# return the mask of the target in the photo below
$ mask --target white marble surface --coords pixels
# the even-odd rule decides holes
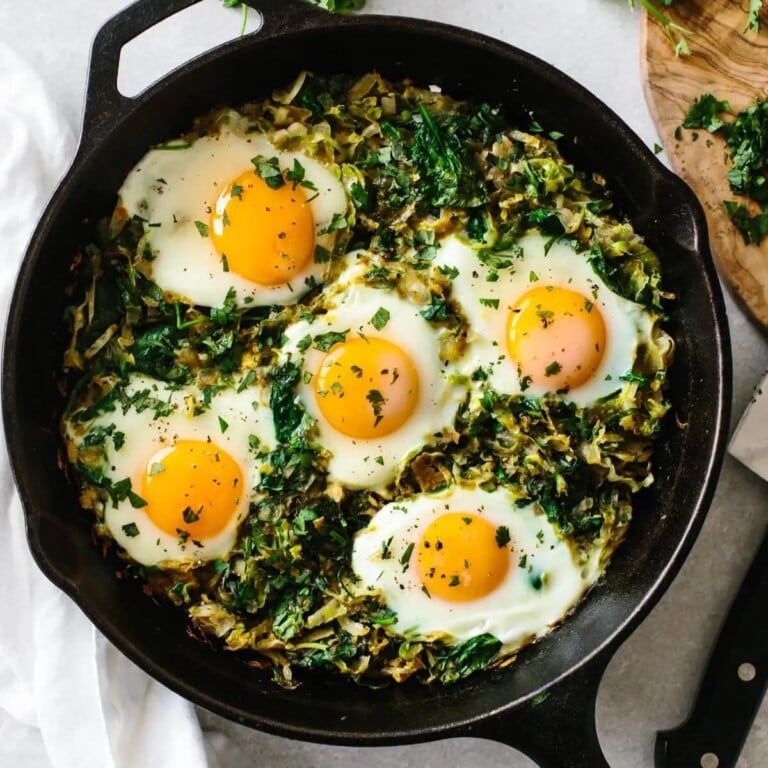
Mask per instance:
[[[713,506],[697,543],[675,582],[651,614],[617,652],[602,683],[598,703],[598,729],[608,760],[614,768],[651,768],[655,731],[675,726],[686,714],[717,629],[766,528],[768,486],[732,459],[727,458]],[[422,17],[456,24],[498,37],[548,60],[581,82],[621,115],[650,147],[657,139],[642,93],[639,63],[640,13],[630,13],[625,0],[405,0],[368,0],[368,11]],[[212,767],[279,766],[286,768],[366,765],[370,768],[435,768],[450,765],[483,768],[520,768],[534,766],[530,760],[502,745],[470,739],[402,747],[360,749],[311,745],[254,732],[201,711]],[[38,0],[34,4],[3,0],[0,4],[0,37],[29,59],[50,85],[52,94],[73,126],[80,122],[90,41],[102,22],[127,4],[127,0]],[[120,88],[132,93],[195,53],[239,33],[238,15],[220,10],[220,0],[203,0],[202,4],[180,16],[163,30],[163,46],[153,45],[151,57],[141,56],[142,41],[125,53]],[[768,365],[768,344],[730,300],[728,307],[734,358],[734,418],[740,415],[758,378]],[[737,767],[762,768],[768,763],[768,704],[764,704]]]

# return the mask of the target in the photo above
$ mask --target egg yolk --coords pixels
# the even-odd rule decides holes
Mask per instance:
[[[319,409],[328,424],[343,434],[358,438],[374,438],[388,435],[402,426],[414,412],[419,400],[419,379],[417,370],[407,353],[391,341],[377,337],[367,337],[336,343],[324,357],[314,378],[314,390]]]
[[[440,515],[431,522],[424,532],[417,546],[417,557],[419,577],[431,596],[454,602],[466,602],[476,600],[493,592],[503,581],[510,567],[511,551],[508,544],[499,547],[494,526],[477,514],[454,512]]]
[[[215,247],[227,270],[233,272],[254,283],[265,286],[283,284],[302,271],[314,257],[315,241],[315,224],[312,210],[302,187],[287,183],[274,190],[253,169],[240,174],[221,190],[211,214],[210,234]]]
[[[179,440],[172,446],[164,448],[154,454],[148,461],[140,495],[147,502],[144,511],[160,530],[173,536],[188,534],[190,539],[202,541],[219,533],[230,523],[237,511],[243,491],[243,480],[240,467],[229,454],[209,442],[192,440]]]
[[[600,365],[604,354],[606,342],[606,329],[604,320],[598,306],[585,296],[573,290],[554,286],[545,286],[528,290],[510,309],[507,325],[507,344],[509,355],[520,371],[520,377],[536,387],[554,391],[576,388],[590,380]]]

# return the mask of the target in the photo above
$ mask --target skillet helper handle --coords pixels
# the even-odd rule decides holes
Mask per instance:
[[[726,618],[704,674],[694,707],[688,720],[676,729],[657,734],[655,760],[656,768],[696,768],[709,764],[724,768],[735,766],[768,685],[768,536],[766,536],[743,582]],[[704,755],[712,755],[707,763]]]
[[[117,82],[121,50],[125,44],[170,16],[195,4],[201,0],[138,0],[108,20],[99,30],[92,45],[83,123],[83,140],[98,140],[104,134],[108,133],[115,120],[133,101],[119,93]]]
[[[112,125],[132,104],[133,99],[123,96],[117,88],[117,82],[121,51],[124,45],[167,18],[196,4],[202,0],[138,0],[107,21],[98,32],[92,44],[83,123],[83,140],[93,141],[110,132]],[[246,0],[245,4],[259,12],[263,21],[259,36],[272,36],[286,30],[322,24],[323,20],[331,16],[306,0]]]
[[[532,702],[507,713],[501,714],[468,735],[490,738],[522,751],[537,763],[540,768],[611,768],[601,749],[596,727],[595,710],[599,685],[610,657],[604,654],[597,657],[556,685],[549,696],[546,692],[534,698]]]

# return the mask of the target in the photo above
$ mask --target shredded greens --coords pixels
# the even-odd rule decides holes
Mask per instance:
[[[515,268],[517,238],[532,231],[569,244],[616,293],[643,306],[653,319],[653,336],[637,352],[634,366],[607,397],[586,408],[553,396],[504,395],[491,387],[482,368],[465,385],[479,395],[465,400],[454,423],[407,460],[396,481],[382,491],[353,490],[327,481],[328,453],[296,392],[303,371],[297,363],[277,361],[290,322],[324,311],[315,289],[293,306],[238,306],[233,289],[219,307],[203,308],[163,292],[152,280],[153,253],[147,239],[147,223],[118,206],[109,220],[99,222],[73,264],[72,301],[65,318],[70,340],[64,353],[62,386],[70,399],[62,420],[68,462],[80,489],[81,504],[95,512],[97,535],[109,544],[103,509],[120,498],[141,505],[129,482],[110,480],[105,468],[110,451],[118,451],[125,438],[118,429],[93,425],[96,416],[139,409],[162,415],[169,404],[149,390],[131,394],[127,377],[140,373],[174,387],[185,384],[199,392],[195,408],[214,408],[219,392],[266,387],[278,444],[268,450],[252,435],[249,448],[263,465],[255,497],[230,555],[207,562],[172,562],[148,568],[124,558],[124,571],[145,582],[145,590],[186,610],[194,632],[270,673],[281,686],[297,686],[304,671],[335,672],[376,686],[390,680],[452,683],[477,671],[511,664],[498,639],[486,633],[455,645],[445,633],[422,638],[397,629],[397,617],[376,594],[358,593],[349,559],[354,535],[388,501],[455,485],[511,488],[519,504],[537,503],[579,557],[598,545],[605,562],[623,537],[632,514],[632,495],[652,482],[650,455],[668,406],[663,387],[674,344],[661,328],[663,299],[659,260],[628,223],[613,215],[604,179],[577,170],[560,155],[555,127],[548,133],[530,116],[514,124],[498,105],[459,102],[435,89],[389,83],[378,75],[319,77],[304,72],[285,90],[235,110],[221,109],[201,118],[181,141],[189,144],[233,121],[246,121],[249,131],[264,133],[277,149],[301,152],[334,169],[349,193],[349,209],[332,223],[333,246],[315,253],[331,285],[345,251],[363,248],[370,260],[365,283],[409,297],[440,336],[442,360],[457,359],[466,345],[467,322],[451,294],[458,270],[433,266],[441,237],[452,232],[470,242],[491,276]],[[256,156],[254,171],[277,184],[303,182],[299,169],[282,173],[268,157]],[[299,347],[328,351],[345,333],[308,334]],[[367,318],[379,330],[392,321],[390,311],[374,303]],[[507,544],[510,533],[497,528],[496,541]],[[374,414],[379,402],[373,389],[368,396]],[[531,586],[541,590],[542,580],[533,573]]]

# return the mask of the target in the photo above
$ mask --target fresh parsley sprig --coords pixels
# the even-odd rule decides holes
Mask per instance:
[[[690,30],[674,22],[671,18],[662,8],[668,8],[674,6],[679,0],[637,0],[642,7],[654,18],[659,22],[670,41],[677,55],[688,55],[690,51],[687,39],[691,37],[694,33]],[[747,20],[743,32],[753,31],[757,34],[760,30],[760,15],[763,8],[764,0],[750,0],[747,12]],[[634,8],[636,0],[628,0],[630,7]]]
[[[638,0],[639,3],[646,11],[650,15],[658,21],[672,45],[676,55],[690,55],[690,50],[688,44],[687,39],[693,35],[692,31],[676,23],[660,8],[651,0]],[[675,0],[658,0],[663,7],[670,7],[674,4]],[[634,8],[635,4],[635,0],[629,0],[630,7]]]
[[[757,33],[760,29],[760,16],[763,6],[763,0],[750,0],[750,4],[748,12],[748,18],[747,23],[744,29],[745,33],[751,30]]]

